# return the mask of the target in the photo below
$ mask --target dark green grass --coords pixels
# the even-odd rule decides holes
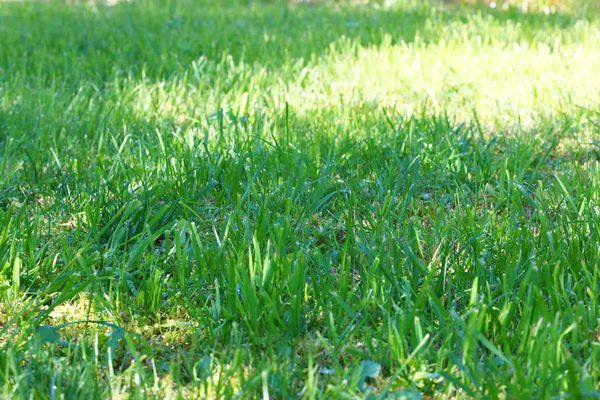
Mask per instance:
[[[568,54],[584,51],[576,66],[554,47],[554,72],[567,81],[573,70],[585,76],[598,53],[596,16],[573,13],[548,15],[403,4],[394,8],[220,4],[181,2],[118,3],[115,7],[34,3],[0,4],[0,396],[7,398],[147,397],[280,398],[537,398],[598,396],[599,381],[599,171],[597,79],[574,81],[560,89],[545,82],[546,67],[526,64],[559,40]],[[444,92],[435,105],[416,95],[414,111],[375,102],[367,85],[358,89],[330,82],[353,83],[352,64],[367,76],[380,61],[369,54],[393,58],[402,47],[429,71],[442,50],[475,57],[501,50],[513,55],[540,97],[521,93],[529,112],[521,120],[500,95],[488,92],[490,81],[504,83],[495,75],[477,82],[483,94]],[[494,60],[471,69],[485,77]],[[408,65],[381,80],[418,69]],[[469,97],[489,101],[467,109]],[[412,95],[402,92],[399,98],[409,103]],[[435,78],[427,72],[417,84]],[[511,53],[516,42],[528,45]]]

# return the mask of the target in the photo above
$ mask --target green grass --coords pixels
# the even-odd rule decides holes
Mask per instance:
[[[459,8],[422,2],[397,1],[392,6],[288,5],[278,2],[155,1],[103,5],[36,2],[0,3],[0,398],[383,398],[584,398],[600,396],[600,73],[600,14],[575,8],[549,14],[517,9]]]

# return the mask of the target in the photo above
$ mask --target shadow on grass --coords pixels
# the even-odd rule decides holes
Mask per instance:
[[[14,69],[31,76],[44,76],[76,82],[83,79],[99,82],[114,79],[114,73],[140,75],[153,79],[164,79],[190,69],[192,62],[201,58],[218,61],[230,55],[235,62],[257,63],[277,69],[296,61],[318,58],[342,37],[358,42],[362,46],[378,46],[388,34],[392,44],[402,42],[435,42],[465,32],[469,35],[511,40],[505,36],[507,28],[518,31],[515,41],[545,42],[551,32],[571,27],[581,19],[573,14],[557,13],[549,15],[537,13],[523,13],[516,8],[504,10],[442,6],[400,6],[389,9],[367,6],[298,5],[292,6],[251,2],[233,7],[231,2],[221,2],[217,5],[206,2],[152,2],[119,3],[113,6],[68,5],[61,3],[11,3],[3,6],[0,16],[3,38],[0,47],[0,75]]]

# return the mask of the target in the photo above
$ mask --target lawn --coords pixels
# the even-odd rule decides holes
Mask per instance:
[[[0,398],[129,398],[326,399],[583,398],[600,396],[600,14],[593,6],[531,2],[528,8],[481,5],[461,6],[424,1],[286,3],[281,1],[136,0],[106,4],[71,1],[0,2]]]

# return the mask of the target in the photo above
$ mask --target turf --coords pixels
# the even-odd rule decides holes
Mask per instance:
[[[600,14],[592,8],[458,7],[436,3],[403,1],[362,4],[155,0],[98,4],[63,2],[0,2],[0,398],[380,398],[384,399],[455,398],[583,398],[600,395],[600,245],[600,73]]]

